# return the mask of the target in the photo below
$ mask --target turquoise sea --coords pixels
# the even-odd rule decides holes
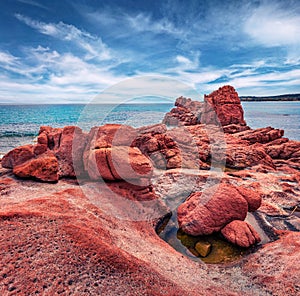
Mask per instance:
[[[85,130],[89,130],[92,126],[101,125],[108,123],[121,123],[131,125],[135,127],[157,123],[163,119],[165,113],[171,109],[174,104],[128,104],[114,105],[110,104],[86,105],[81,104],[61,105],[0,105],[0,153],[5,153],[17,146],[28,143],[32,143],[38,132],[41,125],[49,125],[55,127],[62,127],[68,125],[77,125]],[[285,130],[285,136],[291,139],[300,140],[300,102],[242,102],[246,121],[250,127],[255,128],[271,126]]]

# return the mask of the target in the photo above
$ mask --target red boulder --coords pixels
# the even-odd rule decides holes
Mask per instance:
[[[244,221],[235,220],[230,223],[224,227],[221,231],[223,235],[228,241],[241,247],[249,247],[255,244],[260,242],[261,240],[259,235],[253,227],[246,222]]]
[[[222,87],[208,95],[204,95],[204,107],[203,112],[201,116],[201,123],[210,124],[219,124],[219,123],[223,126],[234,124],[238,124],[244,126],[246,125],[244,118],[243,108],[242,108],[238,94],[232,86],[227,85]]]
[[[96,149],[91,151],[87,164],[87,168],[90,178],[94,180],[102,178],[106,180],[129,180],[134,179],[147,178],[151,177],[153,169],[151,162],[145,155],[143,155],[139,149],[135,147],[117,146],[110,148],[106,148]]]
[[[244,220],[247,214],[248,208],[248,203],[233,185],[225,184],[221,183],[221,184],[212,186],[203,192],[195,192],[182,204],[178,208],[177,214],[179,226],[185,233],[192,235],[207,235],[219,231],[227,224],[234,220]]]
[[[7,153],[2,159],[1,163],[2,167],[11,169],[18,165],[19,165],[33,158],[34,158],[33,145],[24,145],[26,146],[21,146],[14,149]]]
[[[41,181],[50,182],[57,182],[59,177],[58,174],[58,162],[55,156],[51,153],[45,153],[39,157],[31,159],[13,168],[13,173],[17,176],[23,178],[29,178],[36,179]]]

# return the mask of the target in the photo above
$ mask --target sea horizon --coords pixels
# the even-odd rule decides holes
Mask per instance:
[[[34,139],[38,134],[40,126],[47,125],[54,127],[63,127],[69,125],[77,125],[87,132],[92,127],[112,123],[125,124],[137,127],[159,123],[163,120],[164,114],[168,112],[174,107],[174,103],[135,103],[110,104],[106,103],[96,104],[24,104],[2,105],[0,112],[0,152],[2,155],[14,148],[21,145],[32,143]],[[252,128],[259,128],[270,126],[284,130],[284,136],[292,140],[296,140],[300,141],[300,102],[296,101],[282,101],[278,102],[270,101],[263,102],[242,102],[246,123]]]

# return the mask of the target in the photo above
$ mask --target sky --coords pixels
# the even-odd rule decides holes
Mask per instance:
[[[88,0],[0,0],[0,103],[87,103],[100,94],[99,100],[104,103],[122,100],[122,96],[131,97],[147,96],[155,101],[155,96],[173,99],[181,95],[189,95],[195,99],[209,93],[226,84],[234,86],[240,95],[266,96],[300,92],[300,0],[271,1],[261,0],[220,1],[184,0],[145,1],[123,0],[114,1]]]

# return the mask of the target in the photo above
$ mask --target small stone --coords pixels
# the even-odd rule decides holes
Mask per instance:
[[[197,242],[195,246],[195,250],[198,252],[201,257],[207,257],[211,251],[212,247],[212,245],[208,242],[198,241],[200,242]]]

